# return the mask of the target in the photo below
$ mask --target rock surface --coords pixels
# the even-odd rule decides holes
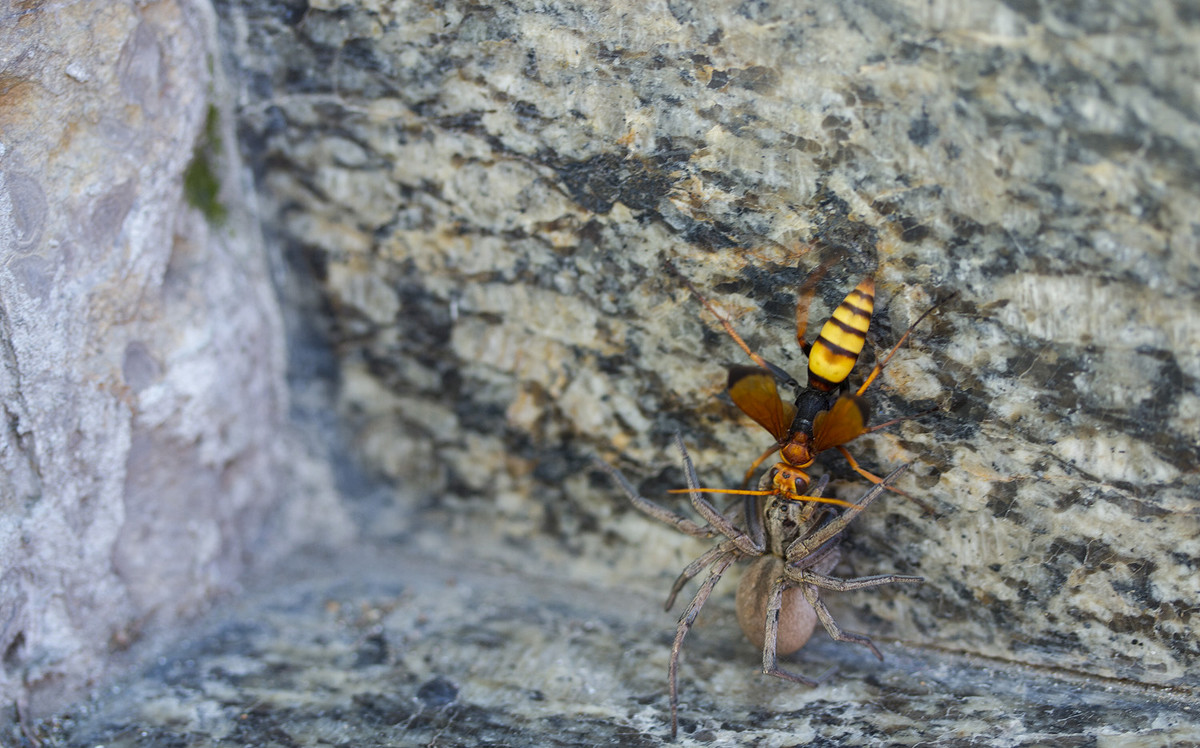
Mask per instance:
[[[242,208],[246,195],[233,166],[232,130],[211,105],[209,63],[216,23],[211,7],[194,3],[85,2],[34,7],[6,4],[0,11],[0,233],[0,398],[5,412],[0,444],[0,702],[25,704],[35,713],[61,705],[103,674],[111,655],[133,644],[147,628],[162,627],[200,611],[214,592],[231,587],[251,556],[289,548],[286,538],[301,527],[279,511],[288,436],[282,325],[254,215]],[[326,528],[336,528],[336,507],[330,505]],[[215,193],[217,173],[230,180]],[[315,482],[305,495],[319,502]]]
[[[336,353],[338,407],[366,471],[397,483],[396,501],[362,508],[377,538],[420,526],[527,548],[537,562],[583,580],[648,589],[681,568],[693,546],[628,509],[616,489],[589,471],[591,453],[621,462],[653,497],[681,483],[669,436],[681,430],[706,482],[729,487],[771,439],[720,398],[725,365],[746,360],[663,262],[669,260],[707,293],[768,359],[802,372],[791,319],[797,284],[825,259],[839,258],[820,289],[813,317],[820,320],[863,273],[875,272],[881,301],[874,336],[885,348],[932,302],[960,293],[919,329],[870,393],[879,420],[938,410],[855,442],[854,454],[875,472],[914,460],[900,486],[934,510],[892,495],[867,512],[845,557],[848,571],[921,573],[925,586],[846,595],[841,613],[857,628],[966,655],[1190,690],[1200,685],[1196,571],[1200,550],[1200,223],[1199,17],[1169,2],[1059,10],[1030,4],[723,3],[471,4],[315,4],[283,13],[277,3],[225,2],[226,45],[243,70],[243,143],[299,287]],[[843,498],[861,494],[863,483],[836,454],[817,464],[837,477]]]
[[[523,567],[461,562],[472,551],[452,545],[415,554],[391,546],[296,559],[286,572],[263,580],[191,631],[182,645],[164,653],[140,676],[107,690],[97,702],[45,726],[45,746],[368,746],[644,746],[670,744],[665,689],[672,616],[660,611],[661,597],[561,580]],[[708,610],[688,640],[681,672],[681,745],[732,745],[1192,745],[1200,729],[1194,701],[1135,684],[1096,681],[926,648],[910,648],[880,640],[887,659],[882,665],[863,649],[820,639],[804,649],[793,666],[814,674],[837,667],[831,682],[816,690],[795,686],[758,674],[758,654],[739,635],[731,606]]]
[[[839,572],[922,574],[924,586],[841,594],[829,603],[842,623],[888,644],[884,667],[847,645],[802,649],[805,670],[839,665],[831,686],[809,691],[762,679],[732,620],[729,583],[709,604],[684,666],[685,734],[699,741],[991,741],[994,745],[1149,734],[1170,743],[1195,735],[1200,509],[1200,14],[1162,0],[1126,5],[737,2],[443,4],[219,1],[219,43],[208,48],[207,10],[184,2],[12,11],[5,49],[1,291],[7,416],[0,609],[4,699],[79,688],[146,618],[190,612],[234,577],[251,550],[285,548],[307,531],[343,539],[341,516],[352,513],[376,554],[361,558],[349,543],[224,612],[114,696],[37,730],[64,745],[222,741],[305,744],[404,741],[522,744],[528,728],[550,743],[657,742],[665,733],[665,666],[673,619],[655,611],[667,584],[704,546],[650,522],[591,466],[595,453],[621,466],[651,498],[683,483],[669,438],[681,431],[707,484],[731,487],[771,439],[721,397],[726,365],[747,361],[664,262],[705,291],[758,351],[798,375],[805,365],[793,337],[795,289],[813,268],[834,259],[812,311],[818,321],[863,274],[875,273],[880,303],[872,330],[884,350],[932,303],[959,294],[924,323],[869,393],[877,422],[937,410],[854,442],[854,456],[876,473],[913,460],[899,487],[857,521]],[[207,56],[230,72],[237,105],[226,131],[255,174],[253,193],[226,179],[214,201],[207,176],[188,169],[226,92]],[[306,444],[330,446],[345,504],[329,504]],[[844,499],[861,495],[865,484],[836,454],[818,461]],[[279,262],[282,325],[251,219],[257,217]],[[289,432],[280,340],[287,329],[289,393],[307,442]],[[268,522],[279,495],[288,495],[283,522]],[[315,476],[311,488],[288,482],[295,469]]]

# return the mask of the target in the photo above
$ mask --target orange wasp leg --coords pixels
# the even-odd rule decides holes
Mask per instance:
[[[847,461],[852,469],[873,483],[878,484],[882,483],[882,479],[869,472],[860,466],[845,447],[840,445],[835,447],[843,456]],[[887,489],[901,494],[907,496],[907,494],[890,486],[886,486]]]
[[[882,484],[883,480],[861,467],[844,446],[836,446],[835,449],[837,449],[847,461],[852,469],[859,474],[870,481],[875,484]],[[935,514],[935,509],[927,503],[900,489],[894,487],[886,484],[885,488],[912,501],[922,508],[922,510],[928,514]]]
[[[684,283],[690,291],[719,323],[734,341],[749,357],[755,364],[771,372],[773,376],[791,386],[798,387],[798,383],[788,374],[778,366],[768,361],[752,350],[732,325],[695,286],[694,284],[667,260],[663,265]]]
[[[919,316],[908,328],[882,361],[877,361],[871,373],[857,391],[855,396],[861,396],[869,387],[919,324],[931,313],[945,303],[957,296],[957,291],[932,306]],[[880,479],[859,466],[847,449],[842,446],[837,446],[838,450],[856,472],[876,484],[881,483]],[[897,418],[864,430],[863,433],[870,433],[901,421],[923,416],[937,409],[932,409],[919,414]],[[888,486],[888,489],[915,502],[928,514],[934,514],[934,508],[901,490]]]
[[[746,472],[741,485],[743,489],[750,484],[754,474],[761,465],[772,455],[781,448],[780,444],[776,443],[756,459]]]
[[[821,264],[808,275],[799,288],[797,293],[796,320],[796,340],[803,353],[807,356],[812,346],[805,341],[808,319],[809,307],[817,285],[838,258],[834,258]]]
[[[939,408],[933,408],[916,414],[898,417],[883,423],[877,425],[863,431],[862,434],[868,434],[903,421],[918,419],[935,412],[938,412]]]
[[[861,396],[876,378],[901,346],[923,319],[943,304],[957,296],[957,291],[932,306],[918,317],[909,327],[883,360],[876,363],[871,373],[857,391],[856,395]]]

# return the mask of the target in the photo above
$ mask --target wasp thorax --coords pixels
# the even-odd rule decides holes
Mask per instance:
[[[809,434],[801,432],[793,435],[791,440],[780,449],[780,456],[785,463],[798,467],[806,467],[812,463],[815,458],[811,448],[811,438]]]
[[[745,636],[757,648],[763,648],[766,632],[766,609],[771,586],[783,573],[783,560],[776,556],[763,556],[746,569],[737,589],[736,606],[738,621]],[[791,586],[784,590],[778,622],[777,655],[786,655],[799,650],[810,639],[818,620],[815,611],[804,596],[801,587]]]

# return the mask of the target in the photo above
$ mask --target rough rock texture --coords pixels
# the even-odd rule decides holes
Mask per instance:
[[[1197,565],[1200,557],[1200,301],[1200,99],[1200,17],[1168,2],[1110,5],[811,3],[787,2],[444,4],[222,2],[226,39],[243,81],[242,137],[297,287],[336,355],[338,406],[363,465],[400,486],[393,505],[360,505],[377,536],[435,528],[523,549],[531,566],[606,585],[648,589],[670,577],[697,548],[625,507],[618,491],[588,469],[593,452],[621,462],[653,497],[682,482],[668,438],[681,430],[707,483],[730,486],[770,439],[719,397],[725,365],[746,360],[662,262],[671,259],[768,358],[800,373],[791,315],[796,285],[822,260],[841,257],[820,288],[818,320],[864,272],[876,272],[881,306],[873,330],[884,347],[935,300],[960,292],[919,330],[870,393],[879,420],[939,409],[857,442],[853,452],[874,471],[916,461],[900,485],[935,510],[891,495],[858,523],[846,570],[924,574],[925,586],[842,595],[839,613],[853,627],[953,652],[1188,690],[1200,686]],[[836,455],[822,462],[850,498],[864,486]]]
[[[840,573],[921,573],[925,586],[829,596],[839,620],[888,644],[883,667],[852,647],[818,642],[799,653],[803,673],[840,665],[832,685],[810,691],[763,679],[732,618],[729,581],[711,601],[686,654],[684,733],[699,740],[942,742],[1091,742],[1153,730],[1165,743],[1194,737],[1200,597],[1200,196],[1200,13],[1159,0],[1133,4],[791,2],[353,3],[222,0],[220,50],[237,86],[237,142],[252,168],[267,239],[279,254],[295,410],[333,447],[348,508],[381,549],[366,559],[336,553],[241,609],[122,688],[129,692],[42,733],[67,745],[223,741],[353,745],[409,740],[526,745],[529,725],[549,743],[655,742],[665,733],[665,668],[673,617],[655,610],[670,578],[703,548],[635,512],[589,462],[595,453],[619,464],[654,498],[682,482],[669,436],[681,430],[707,483],[730,487],[770,439],[721,398],[725,366],[746,359],[663,264],[668,259],[722,308],[765,357],[800,373],[792,319],[795,287],[818,264],[835,258],[813,311],[820,320],[863,273],[875,272],[880,300],[874,335],[884,348],[933,301],[960,293],[924,324],[870,393],[878,421],[939,409],[855,443],[854,455],[875,472],[915,460],[900,486],[925,505],[889,495],[857,521]],[[4,131],[6,253],[2,276],[7,392],[5,572],[0,594],[6,687],[95,672],[96,653],[140,613],[186,609],[235,571],[277,489],[272,456],[304,457],[275,437],[283,408],[272,303],[261,296],[262,263],[181,207],[181,183],[206,118],[199,10],[175,5],[83,5],[6,15],[42,31],[40,46],[7,31],[3,115],[22,114],[30,145]],[[113,52],[82,68],[62,52],[74,17]],[[40,98],[76,86],[101,87],[79,118]],[[865,484],[835,455],[820,462],[846,498]],[[163,96],[177,97],[168,115],[150,116]],[[336,529],[334,507],[310,515]]]
[[[251,556],[290,534],[284,521],[266,542],[263,527],[279,503],[286,408],[282,328],[257,227],[248,217],[237,178],[218,188],[216,176],[233,174],[232,131],[210,106],[210,53],[216,21],[210,6],[188,3],[82,2],[43,6],[0,4],[0,386],[0,655],[0,703],[26,703],[35,713],[60,704],[102,673],[111,654],[137,641],[143,631],[195,613],[215,591],[229,587]]]
[[[110,689],[94,704],[43,726],[44,745],[65,747],[208,746],[645,746],[669,744],[664,691],[669,639],[659,597],[537,575],[525,567],[456,564],[451,552],[470,553],[466,547],[429,545],[418,555],[391,545],[298,560],[287,572],[261,581],[236,603],[222,608],[137,678]],[[757,673],[755,652],[740,636],[730,607],[706,616],[690,637],[681,674],[681,744],[726,746],[865,745],[1017,746],[1022,745],[1195,745],[1200,723],[1194,701],[1132,683],[1105,683],[999,662],[880,642],[888,660],[882,665],[863,649],[816,640],[800,654],[805,669],[838,668],[832,682],[818,689],[799,688]],[[5,737],[20,739],[14,725]]]

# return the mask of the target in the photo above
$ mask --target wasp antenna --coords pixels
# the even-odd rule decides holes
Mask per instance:
[[[914,321],[888,353],[883,360],[876,363],[871,373],[858,390],[856,394],[861,395],[879,375],[883,369],[920,323],[935,310],[958,295],[958,290],[932,305]]]

